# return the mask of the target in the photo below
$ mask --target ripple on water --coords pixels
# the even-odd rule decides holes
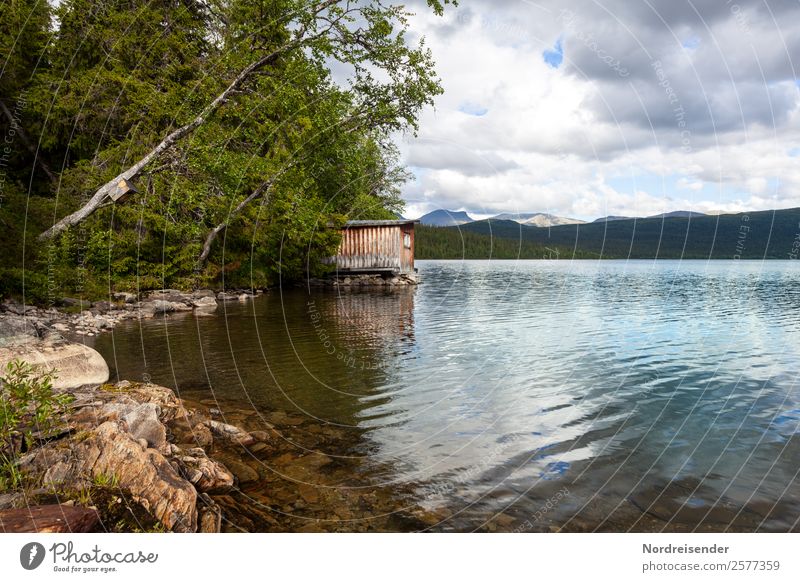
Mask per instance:
[[[789,262],[565,261],[475,262],[420,262],[424,284],[401,292],[307,293],[303,290],[275,292],[246,305],[227,305],[214,316],[122,323],[112,334],[94,340],[121,379],[147,376],[166,385],[220,395],[263,411],[285,411],[352,432],[353,451],[367,451],[377,465],[373,478],[416,486],[418,503],[443,509],[450,517],[441,529],[479,528],[493,514],[504,511],[508,529],[534,515],[557,489],[565,486],[570,494],[549,510],[540,527],[563,525],[566,529],[723,527],[726,520],[736,529],[790,529],[798,518],[800,450],[796,431],[800,428],[800,267]],[[359,469],[360,478],[370,478],[369,462]]]

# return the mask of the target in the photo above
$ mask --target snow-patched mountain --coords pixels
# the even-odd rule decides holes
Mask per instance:
[[[545,227],[574,224],[582,224],[586,222],[584,221],[572,218],[562,217],[544,213],[503,213],[491,218],[491,220],[511,220],[523,224],[540,227]]]
[[[454,226],[473,222],[473,219],[463,211],[454,211],[439,209],[426,214],[419,218],[421,224],[432,226]]]

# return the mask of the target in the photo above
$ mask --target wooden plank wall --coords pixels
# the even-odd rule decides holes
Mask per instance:
[[[401,258],[403,254],[402,233],[401,227],[396,225],[386,226],[351,227],[343,230],[342,241],[336,260],[337,267],[342,270],[351,269],[369,269],[388,268],[403,270],[403,262]]]

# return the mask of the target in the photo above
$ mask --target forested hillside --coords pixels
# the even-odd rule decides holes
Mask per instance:
[[[520,258],[536,258],[541,247],[560,249],[559,258],[577,258],[592,256],[605,258],[720,259],[797,259],[800,254],[800,208],[714,216],[656,218],[621,220],[544,228],[522,225],[512,221],[483,220],[455,227],[440,228],[431,233],[421,228],[417,250],[418,256],[426,258],[460,258],[463,248],[473,249],[466,258],[489,258],[488,249],[504,249],[495,258],[517,258],[505,256],[507,249],[521,248]]]
[[[393,132],[415,130],[418,113],[441,89],[430,54],[422,42],[409,41],[404,9],[367,1],[247,0],[64,0],[48,4],[41,0],[8,0],[0,11],[0,249],[0,294],[24,295],[28,302],[46,302],[63,295],[104,296],[111,290],[212,286],[264,286],[319,270],[318,258],[331,255],[339,240],[333,226],[347,219],[388,218],[400,209],[399,188],[407,177],[389,137]],[[429,9],[440,14],[446,1],[428,0]]]
[[[569,247],[552,244],[548,245],[521,239],[519,235],[519,224],[515,223],[517,227],[517,237],[509,237],[506,230],[503,237],[477,233],[462,227],[443,227],[427,226],[418,224],[415,228],[415,255],[417,259],[557,259],[580,258],[599,258],[598,254],[581,251],[575,252]]]

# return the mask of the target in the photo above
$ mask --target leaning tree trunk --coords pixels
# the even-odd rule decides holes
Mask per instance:
[[[283,174],[303,160],[307,155],[296,157],[289,163],[284,166],[269,180],[263,183],[235,207],[228,215],[227,219],[220,223],[210,230],[205,240],[202,251],[198,257],[195,268],[196,273],[202,270],[209,255],[214,242],[221,232],[225,230],[233,219],[248,205],[258,198],[269,193],[276,182]],[[364,125],[371,118],[363,115],[352,115],[327,128],[330,129],[341,125],[345,125],[355,122],[353,126],[345,131],[353,131]]]
[[[276,50],[270,54],[255,61],[242,70],[223,92],[204,108],[202,112],[189,123],[175,130],[168,135],[154,148],[134,164],[113,178],[98,189],[86,204],[71,214],[63,218],[39,236],[39,240],[46,240],[55,236],[70,227],[78,224],[87,218],[100,207],[108,196],[117,186],[121,180],[129,180],[139,174],[146,165],[169,149],[176,143],[189,134],[206,121],[208,117],[227,101],[231,96],[252,74],[275,60],[281,54],[298,46],[303,38],[297,36],[293,41]]]

